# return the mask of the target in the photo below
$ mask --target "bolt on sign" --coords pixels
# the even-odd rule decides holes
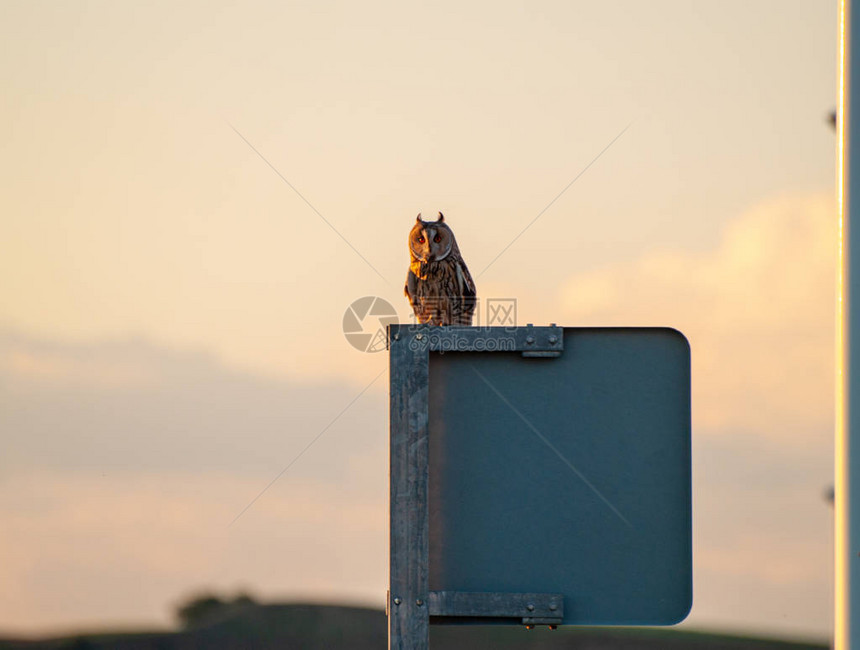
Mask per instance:
[[[511,623],[523,625],[669,625],[685,618],[692,604],[690,347],[682,334],[669,328],[447,327],[393,325],[388,328],[390,364],[391,508],[389,615],[389,648],[428,649],[430,623]]]

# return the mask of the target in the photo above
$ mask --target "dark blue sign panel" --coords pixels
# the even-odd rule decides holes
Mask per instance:
[[[518,352],[430,354],[429,395],[429,582],[431,591],[527,593],[564,594],[564,624],[653,625],[677,623],[687,615],[692,603],[690,350],[687,340],[676,330],[660,328],[564,328],[563,354],[555,358],[525,358]]]

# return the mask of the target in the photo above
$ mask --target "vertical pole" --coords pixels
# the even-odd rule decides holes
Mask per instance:
[[[860,294],[860,170],[860,160],[855,165],[855,156],[860,156],[860,12],[854,12],[855,0],[839,0],[839,58],[840,64],[838,116],[837,120],[838,140],[839,256],[837,335],[835,498],[835,613],[834,646],[836,650],[860,650]]]
[[[429,350],[423,328],[392,325],[389,330],[390,388],[390,578],[388,599],[389,650],[429,650],[429,613],[428,598],[429,542],[428,487],[429,440],[428,436]]]

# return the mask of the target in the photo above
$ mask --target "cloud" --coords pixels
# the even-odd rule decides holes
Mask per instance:
[[[829,195],[790,195],[763,203],[731,221],[717,247],[700,253],[655,250],[627,262],[573,276],[562,288],[561,301],[567,320],[582,325],[670,325],[683,331],[692,343],[694,421],[697,431],[712,433],[742,430],[802,444],[828,437],[833,421],[835,290],[837,241],[837,211]]]
[[[832,474],[832,453],[829,445],[824,445],[815,452],[765,436],[724,432],[718,436],[694,436],[693,472],[694,484],[694,606],[689,625],[697,627],[769,630],[781,636],[791,633],[824,635],[830,628],[832,617],[833,514],[823,495]]]
[[[169,604],[195,588],[234,589],[245,586],[266,596],[382,602],[386,572],[387,438],[384,373],[232,527],[229,523],[357,396],[359,389],[340,383],[312,385],[260,377],[232,370],[205,353],[167,349],[139,339],[76,343],[40,340],[8,331],[0,333],[0,429],[4,430],[0,508],[4,529],[0,555],[9,559],[0,570],[0,629],[14,632],[140,622],[169,623]]]
[[[42,472],[3,480],[0,513],[5,525],[0,552],[6,560],[0,568],[0,624],[3,634],[76,628],[170,623],[170,605],[195,589],[210,588],[229,592],[245,587],[268,598],[329,599],[382,604],[387,576],[385,477],[368,485],[359,472],[346,475],[336,482],[299,482],[287,479],[273,487],[235,526],[227,526],[260,486],[260,480],[224,474],[127,475],[122,477]]]
[[[829,194],[788,195],[762,203],[732,219],[716,247],[697,253],[658,248],[622,263],[571,276],[560,292],[566,322],[584,326],[673,326],[689,337],[692,353],[694,524],[694,606],[688,625],[808,634],[830,629],[832,583],[832,515],[822,496],[832,480],[835,298],[838,211]]]
[[[0,627],[13,630],[140,620],[167,622],[166,604],[189,589],[203,585],[228,588],[247,583],[262,591],[372,600],[382,594],[384,575],[386,470],[384,376],[336,422],[302,458],[231,528],[228,524],[359,392],[342,384],[304,385],[232,371],[204,353],[169,350],[135,339],[84,343],[50,342],[4,331],[0,336],[0,381],[4,395],[0,415],[5,442],[0,513],[7,525],[1,553],[12,560],[3,568]],[[301,562],[283,562],[284,549]]]
[[[0,382],[6,399],[0,403],[0,418],[7,447],[0,464],[6,473],[48,468],[105,472],[213,471],[266,477],[278,471],[330,423],[361,390],[342,383],[307,384],[263,378],[229,369],[207,354],[166,349],[141,340],[131,339],[93,343],[66,343],[41,341],[7,332],[0,332]],[[293,471],[300,476],[336,478],[344,469],[348,459],[372,450],[382,454],[386,441],[384,392],[386,379],[384,373],[369,391],[350,408],[347,416],[339,419]],[[372,368],[364,380],[365,387],[383,368]]]

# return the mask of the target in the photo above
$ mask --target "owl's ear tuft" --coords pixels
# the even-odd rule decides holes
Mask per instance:
[[[441,211],[438,214],[438,216],[437,223],[442,222],[444,222],[444,216]]]
[[[418,213],[418,214],[416,218],[416,222],[420,223],[421,221],[421,213]]]

